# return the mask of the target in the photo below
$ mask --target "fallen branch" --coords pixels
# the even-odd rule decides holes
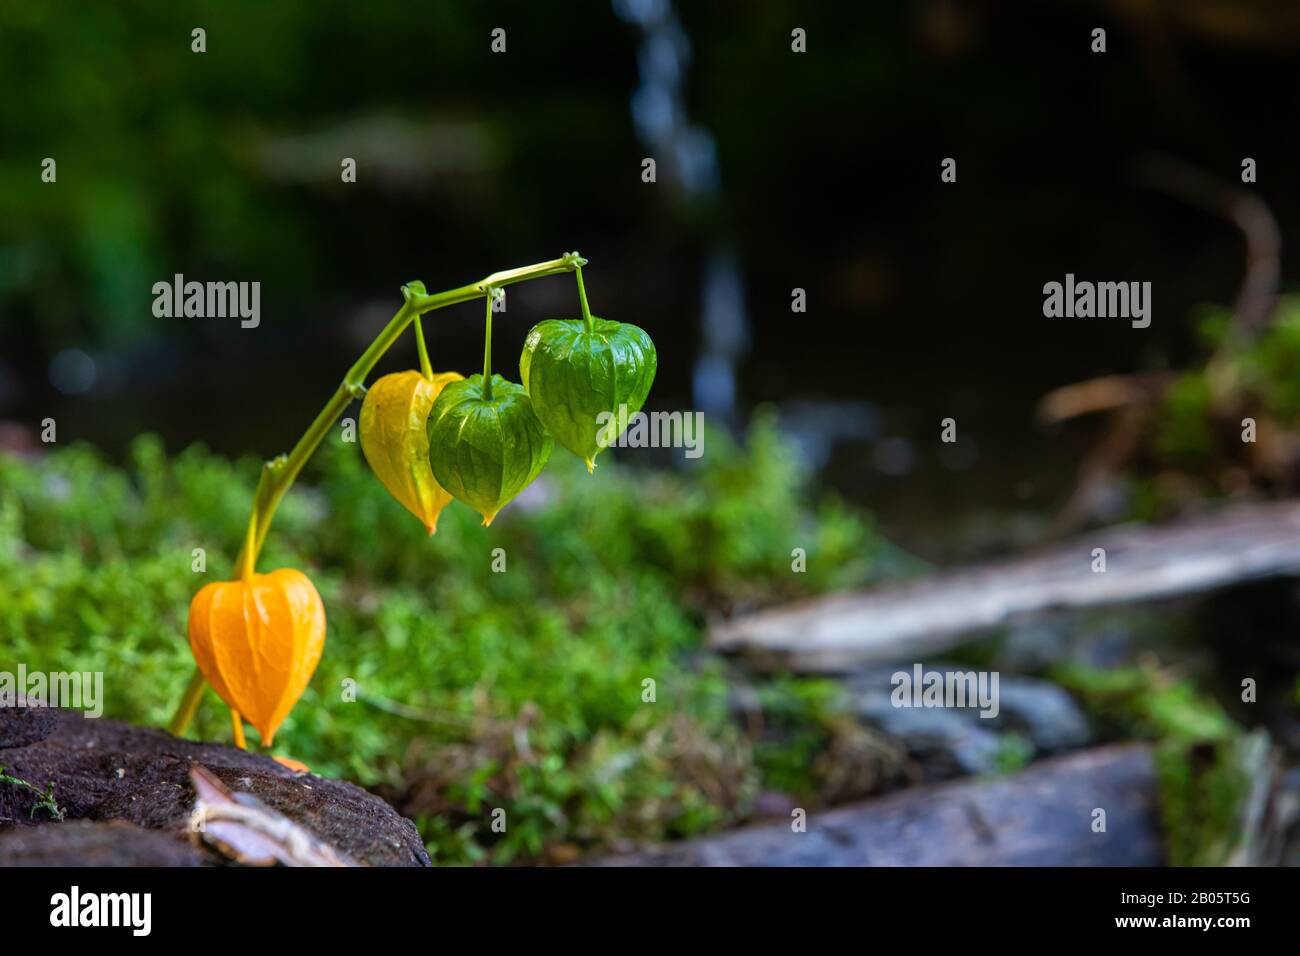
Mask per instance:
[[[1010,778],[972,779],[904,790],[878,799],[807,817],[806,832],[797,832],[789,819],[647,851],[597,860],[595,866],[1156,866],[1164,863],[1158,811],[1158,784],[1150,751],[1145,745],[1127,745],[1101,748],[1041,762]],[[1094,830],[1095,809],[1105,810],[1105,833]]]
[[[749,663],[773,669],[833,672],[866,664],[914,660],[950,649],[970,634],[1002,626],[1018,618],[1051,609],[1121,604],[1175,597],[1260,578],[1300,574],[1300,501],[1232,506],[1214,514],[1157,527],[1127,526],[1087,534],[1035,555],[935,575],[905,585],[832,595],[747,615],[717,625],[709,635],[709,645],[716,651],[745,654]],[[1094,550],[1105,549],[1106,572],[1093,571]]]

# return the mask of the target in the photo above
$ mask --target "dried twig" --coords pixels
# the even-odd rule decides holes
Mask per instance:
[[[1234,224],[1243,235],[1246,245],[1246,270],[1234,306],[1237,327],[1248,336],[1255,336],[1266,327],[1275,307],[1281,272],[1280,260],[1281,236],[1279,227],[1267,205],[1254,193],[1226,183],[1182,161],[1160,154],[1150,154],[1141,158],[1136,165],[1136,178],[1140,184],[1167,194],[1226,219]]]
[[[288,866],[341,867],[356,865],[337,850],[279,813],[267,807],[249,793],[233,793],[214,775],[198,763],[191,767],[191,780],[198,796],[193,812],[195,840],[207,843],[234,861],[248,865],[263,866],[279,863]]]

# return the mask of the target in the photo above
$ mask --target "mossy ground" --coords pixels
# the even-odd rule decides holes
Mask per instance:
[[[558,452],[540,482],[487,529],[458,502],[447,509],[433,538],[368,473],[357,446],[332,439],[281,507],[259,568],[296,567],[310,575],[324,598],[329,620],[325,656],[311,685],[277,737],[277,751],[379,790],[416,818],[436,862],[562,860],[624,840],[688,835],[741,819],[763,789],[810,792],[820,785],[814,757],[834,742],[833,697],[815,682],[789,681],[799,702],[782,733],[755,739],[733,715],[723,664],[700,650],[706,618],[722,608],[865,583],[889,567],[890,555],[864,518],[831,501],[811,502],[797,456],[763,420],[740,448],[710,432],[707,455],[688,473],[644,471],[604,460],[593,478],[578,459]],[[185,638],[188,601],[202,583],[226,577],[243,533],[259,461],[231,461],[194,446],[169,457],[157,439],[142,437],[119,468],[86,446],[60,447],[33,461],[0,456],[0,665],[7,669],[104,671],[105,715],[164,726],[193,665]],[[229,739],[228,715],[209,690],[194,732],[206,739]],[[807,550],[807,573],[792,573],[791,551]],[[505,551],[506,572],[492,571],[495,548]],[[491,826],[497,808],[505,810],[505,832]],[[654,680],[655,702],[644,701],[646,680]],[[202,548],[207,571],[192,570]]]

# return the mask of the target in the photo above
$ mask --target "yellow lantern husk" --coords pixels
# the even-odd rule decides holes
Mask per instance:
[[[463,378],[458,372],[435,373],[431,379],[414,370],[383,376],[370,387],[363,402],[360,417],[360,442],[364,456],[377,477],[393,497],[424,524],[429,534],[435,534],[439,514],[454,498],[435,481],[429,461],[429,444],[426,426],[430,410],[445,385]]]

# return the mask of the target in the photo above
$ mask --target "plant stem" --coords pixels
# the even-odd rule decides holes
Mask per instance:
[[[265,468],[259,478],[259,483],[254,495],[254,507],[251,511],[244,543],[241,549],[236,567],[242,580],[246,583],[250,583],[255,570],[257,549],[255,545],[259,522],[258,511],[256,505],[259,497],[258,493],[264,486],[266,473]]]
[[[482,392],[484,400],[492,401],[491,364],[491,332],[494,295],[487,295],[486,303],[483,384]]]
[[[589,309],[582,273],[581,267],[577,267],[575,273],[580,299],[582,313],[586,326],[586,331],[590,334],[594,333],[594,324],[593,317]]]
[[[196,667],[190,678],[174,716],[168,728],[169,732],[176,736],[183,735],[192,720],[200,702],[206,682],[200,670]]]
[[[577,270],[588,263],[576,251],[553,260],[494,273],[478,282],[430,295],[417,282],[402,286],[404,304],[348,371],[339,387],[287,456],[282,455],[264,465],[255,493],[250,523],[251,534],[234,562],[237,569],[254,568],[279,503],[306,463],[352,400],[365,394],[364,382],[379,360],[409,325],[427,312],[483,297],[489,297],[489,323],[492,289],[515,283]],[[184,734],[197,710],[205,682],[197,667],[184,693],[169,727],[174,736]]]
[[[414,328],[417,344],[417,348],[422,375],[427,379],[433,380],[433,373],[427,350],[420,319],[417,315],[413,321]]]

